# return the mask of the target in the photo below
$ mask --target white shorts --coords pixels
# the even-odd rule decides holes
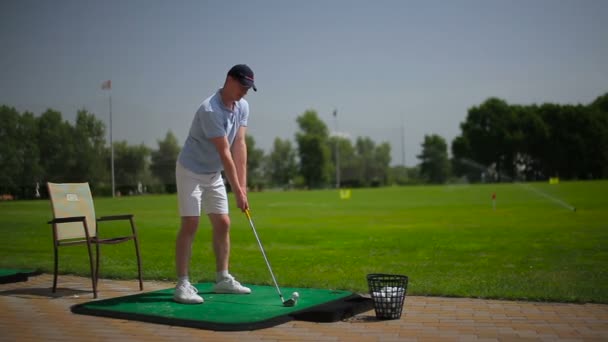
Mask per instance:
[[[178,162],[176,164],[176,183],[180,216],[201,216],[201,207],[208,214],[228,214],[229,210],[226,189],[220,172],[212,174],[198,174],[186,169]]]

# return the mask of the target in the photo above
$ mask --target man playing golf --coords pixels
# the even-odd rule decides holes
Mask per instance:
[[[247,65],[239,64],[229,70],[222,88],[203,102],[197,111],[192,122],[188,136],[176,163],[176,181],[181,222],[181,227],[176,239],[176,265],[178,281],[174,294],[174,301],[181,303],[194,304],[204,302],[203,298],[197,294],[197,289],[190,283],[188,274],[193,241],[198,228],[201,209],[208,215],[213,231],[213,245],[216,261],[216,283],[213,290],[217,293],[229,293],[246,294],[251,293],[250,289],[241,285],[228,271],[230,251],[230,222],[227,195],[221,172],[223,170],[235,195],[237,207],[243,211],[248,210],[247,189],[247,150],[245,136],[249,113],[249,103],[243,98],[251,87],[257,92],[254,82],[254,73]]]

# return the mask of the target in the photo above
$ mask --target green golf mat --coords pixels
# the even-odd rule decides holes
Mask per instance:
[[[0,284],[3,284],[17,282],[22,282],[27,281],[29,276],[33,276],[41,273],[40,272],[32,269],[0,269]]]
[[[213,330],[229,331],[262,329],[284,323],[294,319],[319,322],[331,322],[340,320],[373,309],[372,300],[347,291],[304,288],[282,288],[281,291],[286,299],[290,298],[292,292],[297,291],[300,295],[297,305],[292,307],[283,306],[275,287],[248,285],[252,290],[252,294],[216,294],[212,292],[212,283],[193,284],[205,300],[203,304],[179,304],[173,301],[174,288],[127,296],[88,302],[72,306],[71,311],[75,313],[190,327]]]

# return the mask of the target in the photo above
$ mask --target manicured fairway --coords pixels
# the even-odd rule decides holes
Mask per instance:
[[[375,189],[354,189],[350,200],[341,200],[337,190],[250,193],[250,201],[254,221],[280,286],[309,287],[367,292],[366,273],[395,273],[410,276],[408,294],[608,303],[608,181],[591,182],[565,182],[555,185],[544,183],[392,187]],[[96,199],[97,216],[125,213],[135,213],[140,234],[145,277],[149,279],[174,279],[174,239],[179,222],[175,195]],[[53,268],[51,229],[46,223],[51,215],[49,201],[0,202],[0,268],[39,268],[49,272]],[[232,207],[233,216],[231,272],[242,282],[270,285],[272,281],[245,216]],[[104,277],[135,278],[136,268],[131,260],[132,246],[103,246],[104,259],[100,273]],[[213,279],[214,263],[210,245],[210,229],[205,219],[195,242],[191,276],[198,281],[209,281]],[[60,270],[65,273],[88,274],[88,264],[83,246],[64,247],[60,252]],[[577,208],[576,213],[558,202],[563,202]],[[492,206],[492,193],[496,193],[496,211]],[[110,232],[121,227],[101,226]]]

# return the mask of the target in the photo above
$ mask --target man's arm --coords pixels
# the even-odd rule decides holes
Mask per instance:
[[[238,181],[241,186],[246,193],[247,191],[247,158],[246,133],[246,127],[240,127],[234,142],[232,146],[232,154],[236,169]]]
[[[239,180],[239,175],[237,172],[237,168],[230,149],[230,145],[227,138],[224,136],[210,139],[215,146],[218,152],[222,162],[226,176],[231,186],[233,192],[236,198],[238,208],[244,211],[249,208],[245,191]]]

